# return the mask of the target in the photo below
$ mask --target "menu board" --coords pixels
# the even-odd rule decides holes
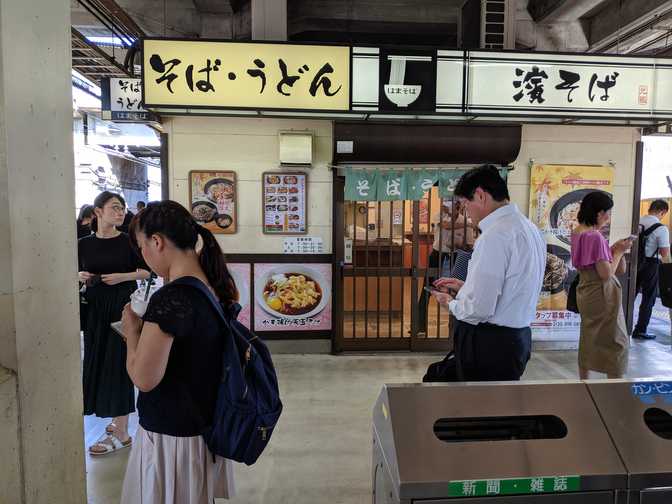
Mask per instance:
[[[332,264],[254,264],[254,293],[255,310],[254,323],[255,331],[303,331],[330,330],[332,326],[332,309],[331,298],[332,276]]]
[[[237,228],[236,205],[236,172],[224,171],[190,171],[189,176],[190,194],[190,208],[192,215],[197,222],[215,234],[234,234]]]
[[[574,228],[578,225],[577,216],[583,198],[591,192],[600,191],[612,196],[614,172],[613,167],[605,166],[536,165],[531,168],[530,202],[529,213],[530,218],[540,229],[547,244],[547,256],[545,276],[537,308],[535,321],[531,324],[534,340],[575,341],[579,337],[580,316],[566,310],[569,287],[577,274],[571,262],[571,235]],[[601,231],[609,240],[610,229],[607,227]]]
[[[262,197],[263,219],[264,223],[263,232],[267,234],[307,234],[307,174],[300,172],[291,173],[285,172],[267,172],[263,174]]]

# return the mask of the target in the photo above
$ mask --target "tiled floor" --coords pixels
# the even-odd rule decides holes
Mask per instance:
[[[419,381],[429,363],[438,360],[438,355],[421,355],[398,354],[365,356],[277,355],[275,361],[279,374],[285,410],[270,447],[254,467],[236,466],[238,496],[231,502],[250,504],[362,504],[370,502],[371,414],[372,407],[383,383]],[[97,504],[118,503],[128,450],[99,459],[87,458],[89,502]],[[634,341],[631,351],[629,377],[672,376],[672,353],[669,347],[653,341]],[[553,352],[535,352],[523,379],[529,380],[577,378],[575,351],[557,351]],[[101,433],[105,425],[105,420],[86,418],[87,443]]]

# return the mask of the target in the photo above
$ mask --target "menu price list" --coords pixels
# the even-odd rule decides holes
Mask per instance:
[[[274,234],[302,234],[307,232],[306,217],[306,175],[298,173],[293,174],[267,173],[264,176],[263,202],[264,206],[264,232]]]

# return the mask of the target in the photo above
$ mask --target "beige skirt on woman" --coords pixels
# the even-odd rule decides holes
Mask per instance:
[[[212,504],[215,498],[232,498],[234,493],[232,461],[217,456],[214,461],[202,437],[176,437],[146,431],[139,426],[132,448],[124,480],[121,504]]]
[[[579,353],[579,366],[582,368],[612,375],[624,375],[627,370],[629,341],[622,304],[622,289],[620,283],[615,277],[611,277],[608,282],[603,282],[595,270],[580,270],[580,280],[577,290],[577,302],[581,318]]]

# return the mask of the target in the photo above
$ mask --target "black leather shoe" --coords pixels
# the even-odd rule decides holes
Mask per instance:
[[[633,333],[632,337],[636,339],[652,340],[656,339],[656,335],[648,333]]]

